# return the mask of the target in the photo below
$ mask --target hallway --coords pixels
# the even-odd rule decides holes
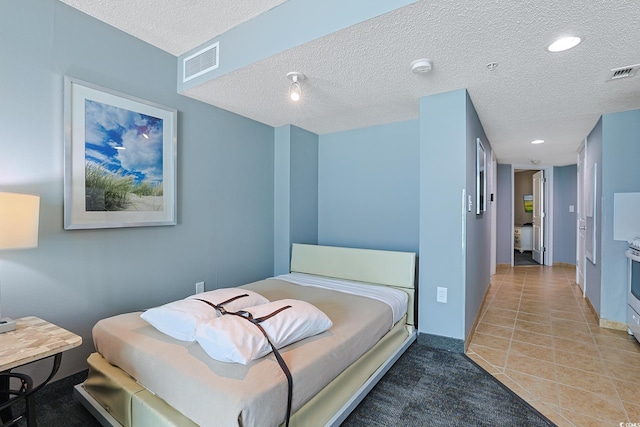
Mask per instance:
[[[506,266],[499,268],[493,279],[477,326],[470,343],[467,355],[559,426],[618,426],[622,422],[640,423],[640,344],[625,332],[597,327],[596,319],[583,298],[580,288],[575,283],[575,267],[530,266],[513,268]]]

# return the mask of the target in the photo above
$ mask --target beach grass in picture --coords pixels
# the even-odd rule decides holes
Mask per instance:
[[[85,171],[86,211],[126,211],[163,210],[162,192],[163,179],[162,172],[162,136],[163,120],[87,99],[85,106],[85,150],[86,166]]]
[[[106,228],[176,224],[175,200],[176,184],[176,110],[118,93],[67,77],[65,77],[65,121],[67,132],[65,136],[65,228]]]

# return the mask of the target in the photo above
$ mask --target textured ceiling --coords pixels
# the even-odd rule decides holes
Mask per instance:
[[[319,134],[418,118],[420,97],[466,87],[500,163],[526,165],[538,160],[541,166],[575,164],[577,149],[602,114],[640,108],[640,75],[612,82],[605,81],[611,69],[640,63],[640,4],[629,0],[591,1],[540,1],[518,2],[507,0],[453,2],[448,1],[421,1],[286,51],[190,89],[183,94],[273,126],[292,124]],[[67,4],[177,56],[278,5],[284,1],[196,1],[154,0],[152,9],[150,0],[62,0]],[[294,104],[287,98],[289,83],[285,76],[291,70],[306,74],[301,102]],[[545,48],[559,36],[567,34],[579,35],[584,41],[574,49],[560,53],[549,53]],[[411,60],[428,57],[434,64],[431,74],[414,75],[410,70]],[[530,145],[532,139],[545,139],[544,145]],[[499,64],[492,72],[486,67],[491,61]],[[140,10],[150,19],[138,20]]]
[[[239,24],[270,10],[287,0],[86,0],[61,0],[62,2],[174,55],[178,56],[195,47],[225,32]]]

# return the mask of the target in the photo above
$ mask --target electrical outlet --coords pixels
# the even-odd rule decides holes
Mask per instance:
[[[201,282],[197,282],[196,285],[196,294],[204,292],[205,288],[205,282],[203,281]]]
[[[447,303],[447,288],[443,287],[437,287],[437,302],[443,303]]]

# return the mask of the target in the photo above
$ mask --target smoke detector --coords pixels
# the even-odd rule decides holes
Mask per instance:
[[[413,73],[418,74],[424,74],[429,73],[432,69],[432,61],[428,59],[424,58],[426,59],[417,59],[411,62],[411,69]]]

